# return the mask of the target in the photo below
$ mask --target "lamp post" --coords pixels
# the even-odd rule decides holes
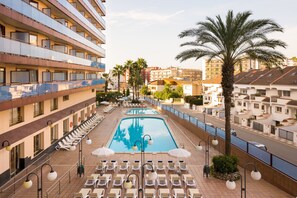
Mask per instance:
[[[244,167],[244,175],[242,179],[242,175],[240,175],[241,183],[241,198],[246,198],[246,190],[247,192],[246,185],[246,170],[247,166],[252,165],[254,169],[251,173],[251,176],[253,180],[260,180],[261,178],[261,174],[257,169],[256,165],[253,163],[246,163]],[[232,178],[226,181],[226,187],[231,190],[233,190],[237,187],[236,186],[235,180],[234,182]]]
[[[138,183],[138,195],[136,196],[140,197],[139,193],[142,192],[142,188],[141,187],[143,186],[140,186],[140,179],[138,175],[134,173],[130,173],[127,177],[126,181],[124,183],[124,188],[127,189],[131,189],[133,185],[132,181],[129,179],[131,175],[135,175],[137,177]]]
[[[137,140],[134,142],[134,146],[132,148],[135,152],[138,148],[136,144],[139,143],[140,143],[141,149],[141,176],[142,180],[141,185],[143,188],[143,182],[144,172],[144,168],[145,162],[144,164],[145,159],[145,155],[144,150],[145,150],[144,145],[145,137],[149,137],[149,139],[148,144],[151,145],[153,144],[153,141],[150,135],[149,134],[145,134],[142,138],[142,140]],[[153,171],[153,166],[152,169]]]
[[[10,142],[8,140],[4,140],[2,143],[2,148],[4,148],[4,146],[7,151],[11,151],[12,149],[11,145],[10,147]]]
[[[82,174],[84,174],[84,166],[82,160],[83,162],[83,145],[81,140],[79,143],[79,151],[78,160],[77,175],[79,175],[81,178]],[[87,137],[86,144],[90,145],[91,143],[92,145],[92,141],[88,136],[88,134]],[[76,148],[76,146],[72,144],[72,146],[70,148],[71,151],[74,151]]]
[[[203,175],[205,175],[208,179],[208,176],[210,173],[209,160],[210,156],[209,152],[210,148],[210,139],[212,136],[213,140],[212,138],[212,143],[214,146],[218,145],[218,140],[216,138],[216,134],[215,136],[210,134],[209,133],[205,147],[205,164],[203,170]],[[202,141],[200,141],[198,145],[197,144],[196,148],[201,151],[203,148],[201,144]]]
[[[32,180],[29,180],[29,178],[31,175],[35,175],[37,178],[37,198],[39,198],[40,197],[39,194],[41,194],[41,197],[42,198],[43,194],[43,167],[46,166],[50,166],[51,169],[47,176],[47,179],[50,181],[54,181],[57,177],[57,172],[53,170],[53,167],[49,164],[46,163],[41,166],[41,172],[40,183],[39,181],[39,177],[36,173],[32,172],[27,175],[26,180],[23,184],[24,188],[29,189],[27,188],[31,188],[33,184]]]

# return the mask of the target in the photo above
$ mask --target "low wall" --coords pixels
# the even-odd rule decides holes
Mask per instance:
[[[263,179],[275,186],[288,193],[296,197],[297,197],[297,181],[280,172],[272,167],[262,162],[245,152],[236,147],[231,144],[231,149],[232,155],[236,155],[239,159],[239,164],[242,168],[247,162],[255,162],[257,165],[257,167],[261,173]],[[207,141],[208,136],[209,134],[195,125],[185,120],[178,117],[174,114],[168,111],[161,109],[159,109],[162,113],[166,115],[183,126],[188,130],[196,135],[203,141]],[[225,146],[225,142],[222,138],[218,137],[219,142],[218,146],[214,146],[220,153],[224,153]],[[247,169],[251,171],[252,170],[249,166]],[[157,106],[150,104],[156,108]]]

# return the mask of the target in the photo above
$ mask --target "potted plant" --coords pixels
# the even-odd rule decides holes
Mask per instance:
[[[237,166],[239,161],[237,157],[237,156],[220,155],[218,156],[213,157],[212,162],[213,163],[211,167],[210,166],[211,175],[218,179],[225,180],[225,181],[231,178],[236,180],[240,178],[240,174],[239,174]]]

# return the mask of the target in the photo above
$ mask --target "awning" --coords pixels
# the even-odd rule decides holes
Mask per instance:
[[[297,132],[297,124],[293,125],[287,126],[278,127],[281,129],[292,132]]]

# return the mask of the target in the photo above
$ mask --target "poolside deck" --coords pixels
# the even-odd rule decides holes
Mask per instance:
[[[50,163],[58,173],[58,180],[62,175],[66,174],[60,184],[61,194],[56,196],[58,189],[58,182],[56,187],[49,196],[50,198],[55,197],[62,197],[64,198],[71,197],[82,188],[88,175],[95,173],[96,162],[104,159],[90,155],[92,151],[101,146],[106,144],[112,136],[112,134],[121,118],[126,116],[125,113],[128,108],[118,108],[110,113],[105,115],[105,118],[89,135],[93,143],[90,145],[86,145],[85,141],[83,141],[83,153],[85,161],[85,174],[82,178],[75,175],[76,170],[75,165],[78,159],[78,149],[72,152],[63,150],[54,152],[51,158]],[[186,149],[192,153],[191,157],[184,160],[187,162],[190,174],[194,176],[197,183],[197,187],[203,195],[204,198],[231,197],[235,198],[240,197],[240,182],[237,182],[237,188],[233,191],[228,190],[225,186],[225,182],[211,177],[207,178],[203,177],[202,171],[204,164],[204,152],[200,152],[195,149],[195,145],[197,145],[200,140],[199,138],[169,118],[165,116],[165,119],[173,134],[178,145],[180,144],[184,144]],[[253,181],[248,173],[247,178],[247,197],[278,198],[293,197],[268,183],[264,180],[257,181]],[[105,158],[107,160],[115,160],[119,161],[126,160],[132,161],[136,160],[140,160],[140,154],[132,154],[116,153],[115,155]],[[19,188],[13,197],[36,197],[36,184],[29,189]],[[156,162],[160,159],[167,163],[167,160],[177,160],[164,153],[150,153],[145,155],[146,160],[150,159]],[[43,191],[43,196],[46,197],[46,190],[56,182],[48,182],[44,172]],[[219,154],[218,152],[211,148],[210,153],[211,156]],[[98,108],[98,113],[103,115],[102,108]],[[122,189],[122,197],[124,197],[124,189]],[[110,184],[105,195],[109,192]],[[69,181],[69,176],[71,177],[70,182]],[[70,173],[66,172],[70,170]]]

